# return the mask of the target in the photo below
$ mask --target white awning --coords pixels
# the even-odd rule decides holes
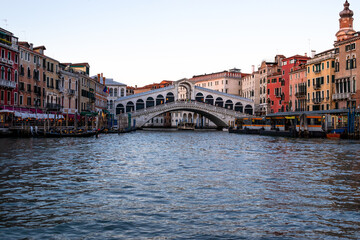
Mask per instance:
[[[36,113],[38,114],[32,113],[27,113],[15,111],[11,111],[15,113],[15,117],[19,117],[24,119],[25,118],[43,119],[51,118],[49,119],[64,119],[64,116],[62,115],[48,114],[44,114]]]

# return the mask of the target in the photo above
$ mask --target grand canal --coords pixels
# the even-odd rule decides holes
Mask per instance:
[[[139,132],[122,135],[102,135],[97,139],[0,139],[0,239],[236,239],[335,239],[342,238],[355,239],[359,237],[360,227],[360,142],[316,139],[292,139],[230,134],[225,132]]]

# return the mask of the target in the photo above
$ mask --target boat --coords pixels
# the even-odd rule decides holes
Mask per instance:
[[[44,137],[51,138],[55,138],[72,137],[91,137],[97,134],[97,131],[85,131],[81,132],[77,131],[78,132],[73,131],[69,132],[63,132],[52,131],[44,133]]]
[[[342,133],[343,135],[345,131],[344,129],[335,129],[326,134],[326,138],[331,139],[340,139],[342,137]]]
[[[178,130],[195,130],[195,125],[196,124],[192,123],[183,122],[178,125]]]

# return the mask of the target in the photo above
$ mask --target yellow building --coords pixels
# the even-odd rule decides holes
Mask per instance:
[[[335,53],[334,49],[331,49],[315,55],[312,59],[308,60],[306,67],[307,69],[307,110],[310,111],[323,110],[327,110],[334,109],[334,104],[332,100],[332,95],[334,92],[335,70]]]

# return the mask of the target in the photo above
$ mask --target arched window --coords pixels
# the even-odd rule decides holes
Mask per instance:
[[[3,66],[1,69],[1,79],[5,79],[5,70]]]
[[[162,95],[158,95],[156,99],[156,105],[164,104],[164,100],[165,100],[163,96]]]
[[[31,72],[29,67],[28,66],[27,73],[27,77],[30,78],[31,78]]]
[[[109,93],[110,97],[114,96],[113,95],[113,88],[110,88]]]
[[[134,111],[135,107],[133,101],[132,103],[131,101],[127,103],[126,106],[126,112],[130,112]]]
[[[223,107],[224,106],[224,102],[222,98],[220,97],[218,97],[215,102],[215,106]]]
[[[253,109],[251,105],[246,105],[245,108],[244,113],[245,111],[245,114],[253,115]]]
[[[231,109],[232,111],[233,107],[233,102],[231,100],[227,100],[225,103],[225,108],[227,109]]]
[[[125,110],[124,105],[120,104],[119,103],[116,107],[116,114],[120,114],[125,112]]]
[[[142,99],[138,99],[136,103],[136,110],[139,110],[144,109],[144,101]]]
[[[146,101],[146,108],[153,107],[155,104],[155,102],[153,98],[152,97],[148,97]]]
[[[17,70],[15,70],[14,75],[14,81],[17,82],[18,80],[18,74]]]
[[[242,103],[238,102],[235,104],[235,106],[234,110],[239,112],[243,112],[243,107]]]
[[[118,89],[116,87],[114,90],[114,97],[117,97],[118,95]]]
[[[205,99],[205,103],[213,105],[214,103],[214,99],[212,95],[207,95]]]
[[[352,68],[356,68],[356,59],[355,54],[352,59]]]
[[[202,93],[197,93],[196,96],[195,100],[199,102],[204,102],[204,97]]]
[[[10,81],[11,81],[11,70],[12,69],[8,68],[7,76],[7,80]]]
[[[170,93],[167,93],[166,98],[166,103],[174,102],[174,94],[172,92],[168,92]]]
[[[121,88],[121,97],[125,96],[124,95],[124,88]]]

